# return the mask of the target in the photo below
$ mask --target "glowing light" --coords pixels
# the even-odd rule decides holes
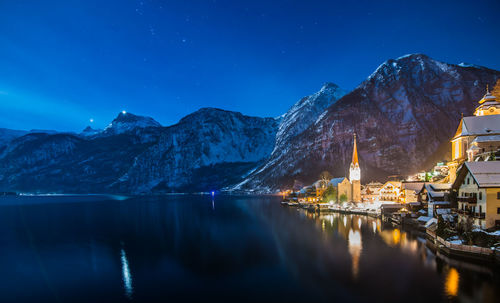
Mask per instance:
[[[127,113],[124,109],[122,112],[122,114],[126,114]]]
[[[214,193],[216,192],[212,191],[211,194],[213,196],[216,194]]]
[[[122,279],[124,284],[125,294],[128,299],[132,299],[133,289],[132,282],[132,278],[127,258],[124,249],[121,249],[121,253],[122,273]]]
[[[375,221],[373,221],[372,224],[373,232],[376,233],[377,229],[377,225]]]
[[[93,123],[94,121],[94,119],[92,118],[90,118],[90,123]]]
[[[359,271],[359,261],[361,253],[362,247],[361,235],[359,231],[355,231],[351,230],[350,231],[348,235],[348,248],[350,255],[351,253],[352,261],[352,273],[354,278],[357,278]]]
[[[455,297],[458,293],[459,283],[459,275],[458,271],[454,268],[450,268],[447,275],[445,282],[445,291],[447,295]]]

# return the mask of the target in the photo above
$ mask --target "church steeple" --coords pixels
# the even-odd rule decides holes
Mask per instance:
[[[359,165],[357,147],[356,138],[356,134],[354,134],[353,147],[353,152],[352,161],[350,167],[350,171],[349,178],[351,182],[354,181],[359,181],[360,179],[360,169]]]
[[[500,82],[499,80],[494,88],[493,92],[490,92],[487,84],[486,93],[482,99],[478,101],[480,105],[475,109],[474,116],[496,115],[500,114],[500,98],[494,94],[498,94]]]
[[[353,151],[352,164],[358,164],[359,166],[358,157],[356,141],[356,135],[354,132],[354,140]]]

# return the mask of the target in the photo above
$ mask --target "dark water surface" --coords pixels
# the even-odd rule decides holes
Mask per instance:
[[[431,302],[442,301],[473,302],[500,302],[499,273],[493,268],[436,257],[425,245],[425,239],[421,236],[383,225],[379,220],[363,216],[330,214],[320,216],[281,206],[277,197],[258,197],[216,196],[213,202],[210,196],[143,197],[126,200],[84,201],[66,198],[0,198],[0,302],[176,302],[180,301],[253,302]]]

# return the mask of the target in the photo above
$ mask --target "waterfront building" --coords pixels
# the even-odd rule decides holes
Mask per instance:
[[[466,162],[459,170],[456,179],[453,184],[453,189],[457,191],[457,195],[459,218],[459,222],[472,218],[475,226],[479,227],[483,229],[500,228],[500,161],[480,161],[476,162]]]
[[[482,161],[493,160],[497,158],[498,151],[500,148],[500,97],[492,93],[487,89],[486,93],[483,98],[479,101],[479,105],[475,110],[473,116],[466,117],[462,117],[456,132],[451,141],[452,147],[452,161],[448,162],[449,174],[449,182],[454,183],[460,165],[467,161]],[[496,86],[494,92],[500,91],[500,80]]]
[[[447,183],[426,183],[422,189],[419,194],[419,198],[422,203],[427,206],[428,216],[431,217],[436,217],[441,212],[438,210],[450,209],[451,205],[449,201],[449,192],[451,188],[451,184]]]
[[[419,194],[424,186],[425,182],[402,182],[401,185],[401,193],[400,202],[405,203],[415,203],[419,202]]]
[[[399,202],[401,195],[401,187],[402,183],[398,181],[387,181],[382,187],[380,191],[379,197],[379,201],[398,202]]]
[[[381,188],[382,188],[383,184],[379,182],[369,182],[371,183],[365,185],[361,187],[361,198],[362,202],[367,203],[374,203],[379,201],[379,196]]]

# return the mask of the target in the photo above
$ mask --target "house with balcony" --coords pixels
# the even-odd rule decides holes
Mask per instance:
[[[484,229],[496,229],[500,228],[500,161],[479,161],[475,162],[465,162],[458,171],[456,179],[452,186],[453,190],[457,192],[457,196],[459,219],[459,223],[472,217],[474,226]]]
[[[402,193],[401,189],[402,183],[398,181],[387,181],[382,187],[380,190],[379,195],[379,201],[399,202],[401,197],[402,197]]]
[[[437,215],[442,214],[444,209],[449,210],[451,209],[451,205],[449,201],[449,195],[451,188],[452,184],[446,183],[426,183],[423,187],[419,194],[419,198],[421,203],[427,206],[428,214],[429,217],[437,217]],[[446,211],[447,214],[451,211]]]

